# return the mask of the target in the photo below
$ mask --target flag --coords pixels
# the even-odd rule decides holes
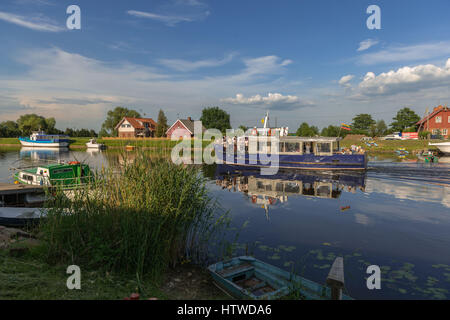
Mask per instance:
[[[341,125],[341,129],[351,131],[351,129],[350,125],[349,125],[342,123]]]
[[[264,118],[261,120],[262,124],[264,124]]]

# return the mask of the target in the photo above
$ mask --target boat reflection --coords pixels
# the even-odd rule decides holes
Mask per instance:
[[[365,173],[356,172],[348,173],[330,173],[303,171],[279,171],[278,174],[269,176],[265,175],[260,175],[259,170],[250,170],[246,169],[240,170],[234,167],[225,165],[217,165],[215,178],[216,184],[230,191],[243,193],[248,199],[252,203],[265,209],[267,218],[268,218],[269,207],[282,203],[287,202],[289,197],[294,196],[299,196],[330,199],[335,199],[339,198],[342,192],[351,192],[356,193],[357,190],[365,191],[365,181],[366,177]]]
[[[20,151],[20,159],[25,160],[39,161],[46,160],[58,160],[63,156],[69,154],[69,148],[44,148],[22,147]]]

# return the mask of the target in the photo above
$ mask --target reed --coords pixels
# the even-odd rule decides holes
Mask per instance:
[[[51,203],[46,204],[50,208],[48,217],[40,226],[45,248],[44,252],[49,262],[75,264],[91,269],[133,273],[139,277],[143,275],[156,278],[169,267],[186,260],[197,261],[207,256],[207,243],[225,223],[227,214],[217,214],[218,205],[209,195],[205,186],[205,180],[195,168],[178,166],[163,158],[154,159],[147,152],[137,151],[132,161],[126,161],[120,165],[97,172],[95,182],[88,186],[74,190],[67,196],[62,192],[58,192]]]

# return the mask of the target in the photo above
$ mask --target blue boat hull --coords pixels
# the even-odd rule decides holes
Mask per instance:
[[[317,170],[367,170],[367,154],[336,154],[328,156],[319,156],[312,154],[279,154],[278,159],[278,167],[282,169],[294,169]],[[218,163],[251,167],[269,167],[275,163],[263,163],[257,154],[233,155],[231,157],[224,152],[222,145],[215,145],[215,152]]]

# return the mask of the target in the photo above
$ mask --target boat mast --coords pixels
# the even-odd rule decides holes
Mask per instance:
[[[262,128],[266,129],[268,126],[269,117],[269,113],[267,110],[266,115],[264,119],[264,127]]]

